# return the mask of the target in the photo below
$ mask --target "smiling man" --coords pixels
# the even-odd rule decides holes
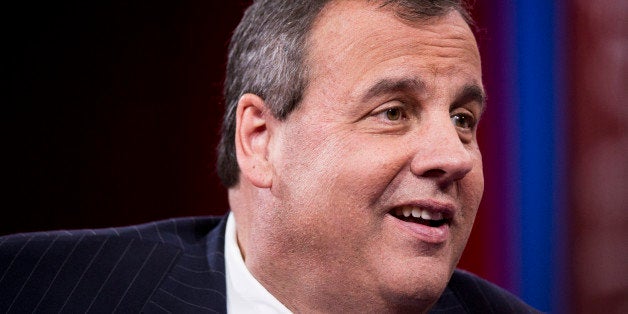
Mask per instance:
[[[258,0],[248,10],[232,37],[225,89],[226,109],[218,166],[219,175],[229,190],[230,215],[220,218],[180,219],[115,229],[22,235],[2,238],[0,294],[5,297],[0,309],[46,310],[127,310],[187,312],[194,311],[248,313],[314,312],[329,313],[420,313],[430,311],[441,313],[536,313],[513,295],[473,275],[455,269],[469,237],[483,191],[482,161],[475,134],[485,105],[479,52],[462,3],[451,1],[371,1],[361,0],[299,1]],[[53,271],[41,271],[43,264]]]
[[[312,24],[303,61],[308,71],[299,106],[282,118],[277,117],[271,104],[261,96],[247,92],[239,99],[236,113],[235,144],[241,175],[229,193],[237,228],[237,237],[248,271],[288,308],[300,312],[320,311],[327,312],[420,312],[432,306],[443,292],[466,244],[483,191],[481,155],[477,145],[476,130],[484,105],[480,59],[473,34],[459,11],[449,7],[432,17],[413,16],[412,3],[383,3],[363,1],[335,1],[326,5]]]
[[[468,239],[483,190],[482,162],[475,132],[485,105],[479,53],[462,5],[453,1],[337,1],[309,3],[279,4],[272,16],[264,13],[274,1],[260,1],[244,16],[252,21],[239,27],[234,37],[227,83],[231,78],[239,84],[227,85],[227,98],[233,124],[227,124],[221,167],[223,180],[230,186],[229,196],[240,254],[227,255],[227,259],[243,257],[246,269],[269,294],[292,312],[425,312],[442,299],[442,308],[457,311],[476,308],[440,298],[453,275],[455,281],[467,281],[469,291],[453,292],[450,299],[469,293],[481,297],[483,288],[504,296],[501,300],[488,299],[482,311],[533,311],[509,296],[467,274],[453,273]],[[308,34],[289,37],[300,30],[289,29],[298,21]],[[268,58],[278,53],[276,66]],[[234,301],[228,304],[236,309],[241,305]],[[228,277],[228,285],[240,285]],[[267,78],[266,86],[255,84]],[[227,156],[235,148],[236,158]],[[291,40],[303,45],[298,50]],[[287,20],[273,19],[284,14]],[[296,72],[288,66],[294,61]]]

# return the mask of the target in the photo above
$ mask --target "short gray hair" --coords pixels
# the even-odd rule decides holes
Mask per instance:
[[[312,25],[324,6],[333,0],[256,0],[246,11],[240,23],[235,30],[230,42],[224,90],[225,104],[225,111],[217,153],[217,173],[224,186],[229,188],[238,184],[240,171],[237,161],[235,148],[236,109],[240,97],[248,92],[262,97],[271,112],[279,121],[285,119],[300,103],[304,92],[308,84],[308,67],[305,61],[307,52],[306,42]],[[471,20],[463,0],[364,0],[381,2],[382,6],[391,6],[399,17],[408,20],[419,20],[444,15],[453,10],[459,11],[470,25]]]

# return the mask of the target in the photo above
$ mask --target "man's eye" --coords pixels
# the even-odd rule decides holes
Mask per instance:
[[[385,114],[386,119],[392,121],[397,121],[401,119],[402,118],[402,114],[401,109],[397,108],[392,108],[388,109],[384,112]]]
[[[466,129],[471,129],[475,126],[475,122],[474,118],[469,115],[460,113],[452,116],[451,115],[451,120],[454,126],[459,128]]]

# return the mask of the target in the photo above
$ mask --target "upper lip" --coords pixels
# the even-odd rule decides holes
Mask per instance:
[[[457,211],[457,207],[451,202],[447,202],[431,199],[427,199],[425,200],[417,200],[402,202],[397,205],[391,207],[389,212],[394,212],[395,209],[407,207],[416,208],[423,210],[427,210],[433,213],[441,213],[444,219],[451,220],[454,216]]]

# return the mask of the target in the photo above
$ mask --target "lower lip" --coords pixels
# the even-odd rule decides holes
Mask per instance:
[[[449,237],[450,229],[448,223],[438,227],[432,227],[416,223],[408,222],[401,220],[389,215],[390,218],[396,223],[398,227],[404,230],[409,233],[414,237],[418,239],[423,242],[433,244],[441,244],[445,242]]]

